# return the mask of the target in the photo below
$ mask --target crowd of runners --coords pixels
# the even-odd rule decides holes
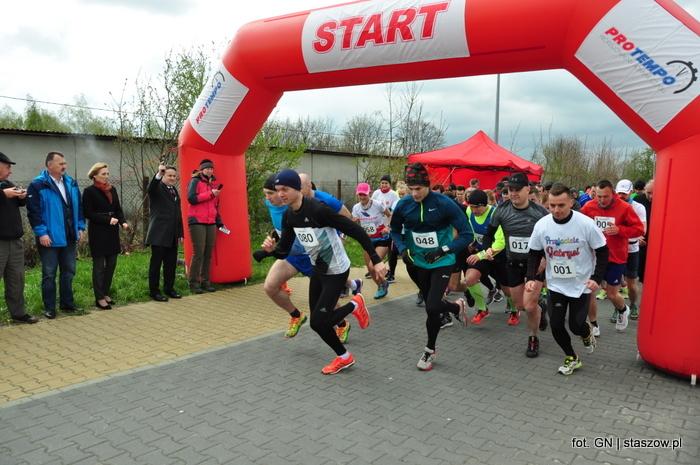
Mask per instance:
[[[416,304],[426,309],[426,341],[416,365],[420,371],[432,370],[436,359],[438,333],[456,320],[463,325],[484,325],[490,314],[489,305],[506,299],[507,325],[518,326],[524,311],[528,333],[525,355],[530,358],[538,357],[540,344],[539,332],[549,329],[566,357],[557,372],[568,376],[583,365],[580,357],[574,348],[570,333],[580,338],[583,350],[592,354],[601,333],[596,300],[609,299],[615,309],[610,318],[618,332],[626,331],[629,320],[638,318],[638,282],[643,280],[648,225],[654,181],[633,183],[625,178],[614,184],[605,179],[579,192],[560,183],[532,183],[524,173],[514,173],[500,182],[493,190],[481,190],[478,179],[472,179],[469,187],[432,185],[427,169],[419,163],[406,165],[404,176],[393,191],[390,176],[383,176],[376,192],[366,182],[356,185],[357,202],[350,210],[330,194],[315,189],[309,177],[288,168],[267,178],[263,192],[274,228],[253,256],[258,262],[268,257],[275,257],[263,287],[272,301],[291,316],[285,337],[295,337],[308,317],[310,326],[337,355],[321,372],[333,375],[355,364],[355,357],[345,348],[352,323],[346,319],[351,313],[362,330],[372,322],[362,290],[368,287],[361,279],[349,279],[350,261],[343,245],[346,240],[356,240],[363,248],[368,277],[376,284],[375,300],[387,297],[400,256],[418,291]],[[310,277],[308,313],[295,307],[287,281],[298,273]],[[351,293],[350,301],[341,305],[338,300]]]

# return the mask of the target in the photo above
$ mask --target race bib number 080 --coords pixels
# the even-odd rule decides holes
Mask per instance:
[[[529,243],[530,237],[521,237],[511,236],[508,240],[508,244],[510,252],[516,253],[525,254],[529,252]]]
[[[594,219],[597,227],[601,229],[602,230],[606,229],[608,226],[612,226],[615,225],[615,218],[613,217],[608,217],[596,216]]]
[[[425,248],[435,248],[439,245],[436,231],[434,232],[421,233],[413,232],[413,236],[414,242],[418,247]]]
[[[319,243],[313,228],[294,228],[295,233],[300,243],[305,247],[318,247]]]

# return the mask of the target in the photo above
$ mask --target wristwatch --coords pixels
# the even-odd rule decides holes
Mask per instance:
[[[447,245],[443,245],[441,248],[442,251],[446,254],[450,252],[450,250],[448,246]]]

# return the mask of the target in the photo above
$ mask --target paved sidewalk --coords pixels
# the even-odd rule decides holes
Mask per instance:
[[[515,328],[508,327],[500,305],[482,327],[444,329],[438,341],[439,358],[435,369],[425,374],[414,366],[425,342],[424,313],[411,296],[372,307],[373,325],[363,332],[354,324],[349,346],[357,358],[357,365],[336,376],[323,377],[319,370],[333,354],[306,325],[296,339],[284,340],[277,332],[188,358],[0,407],[0,461],[1,465],[240,464],[423,464],[579,464],[603,463],[633,465],[697,464],[700,450],[699,392],[686,381],[665,375],[636,360],[634,321],[626,333],[616,334],[613,325],[601,317],[603,334],[595,354],[581,353],[585,366],[568,378],[555,373],[563,357],[549,333],[542,335],[541,356],[531,360],[524,356],[526,337],[524,322]],[[682,439],[681,449],[617,449],[617,439]],[[595,444],[595,437],[612,438],[612,445]],[[587,442],[588,448],[573,448],[572,438]],[[608,306],[601,305],[601,316],[608,315]]]
[[[167,303],[149,302],[119,307],[109,311],[93,310],[89,315],[61,317],[55,320],[43,320],[38,324],[0,327],[0,404],[10,401],[122,372],[129,369],[150,366],[180,357],[270,333],[283,333],[289,320],[285,312],[274,305],[265,294],[261,283],[171,301]],[[302,310],[308,307],[308,278],[295,278],[290,281],[293,302]],[[404,267],[400,267],[399,283],[390,286],[389,299],[416,291],[405,273]],[[365,295],[370,306],[377,286],[366,278]],[[352,269],[352,277],[362,277],[365,269]]]

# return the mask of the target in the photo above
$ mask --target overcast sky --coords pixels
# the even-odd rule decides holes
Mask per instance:
[[[83,93],[92,107],[108,107],[111,93],[120,94],[125,79],[157,74],[168,51],[214,42],[223,46],[241,25],[254,20],[339,3],[339,0],[261,0],[254,2],[235,0],[41,0],[37,1],[3,2],[3,27],[0,31],[0,95],[14,97],[30,95],[37,100],[71,103]],[[501,83],[501,110],[500,143],[528,158],[541,133],[579,135],[594,144],[607,137],[617,147],[641,148],[646,145],[587,89],[568,73],[560,70],[503,75]],[[493,137],[496,84],[495,75],[423,82],[422,96],[425,113],[437,119],[441,116],[448,125],[447,144],[457,143],[481,129]],[[313,117],[334,118],[338,129],[351,115],[386,110],[385,85],[367,86],[286,93],[273,115],[279,118]],[[700,0],[676,0],[696,18],[700,18]],[[16,110],[22,110],[25,104],[0,97],[0,106],[9,105]],[[331,98],[334,103],[332,110],[328,104]]]

